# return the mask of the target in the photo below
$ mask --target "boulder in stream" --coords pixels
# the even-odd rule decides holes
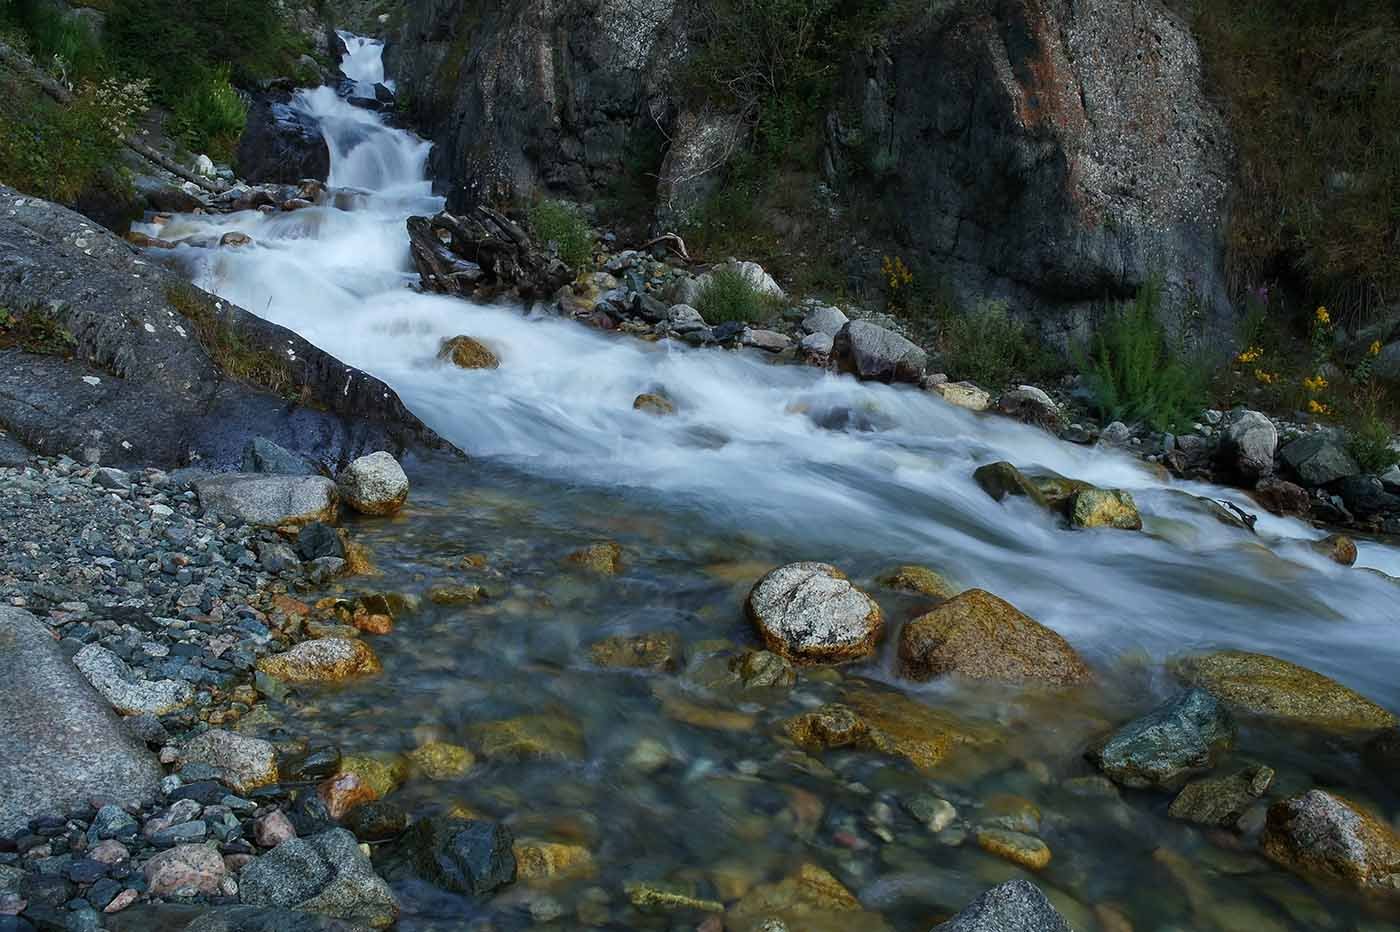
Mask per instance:
[[[1271,860],[1301,875],[1366,891],[1395,894],[1396,877],[1400,874],[1400,837],[1386,822],[1342,796],[1320,789],[1312,789],[1305,793],[1276,803],[1269,809],[1265,829],[1260,838],[1260,849]]]
[[[1055,909],[1036,885],[1027,880],[1019,879],[1005,882],[986,891],[950,920],[934,928],[933,932],[1072,932],[1070,925]]]
[[[746,602],[747,615],[755,626],[767,649],[799,664],[836,663],[863,658],[873,652],[883,626],[881,609],[870,597],[850,583],[843,573],[834,566],[817,562],[800,562],[783,566],[769,572],[755,584]]]
[[[1148,714],[1124,726],[1086,754],[1113,782],[1132,788],[1167,788],[1175,785],[1188,775],[1208,768],[1234,741],[1235,726],[1224,706],[1211,694],[1201,689],[1191,689]]]
[[[952,674],[968,678],[1001,682],[1067,685],[1086,681],[1092,675],[1083,660],[1061,636],[994,595],[980,589],[971,589],[954,596],[928,613],[907,623],[900,635],[899,654],[902,676],[921,681]]]
[[[419,822],[410,830],[403,843],[411,849],[414,866],[423,878],[449,891],[475,896],[485,896],[515,881],[517,869],[512,834],[504,825],[483,820],[450,818],[430,818]]]
[[[443,341],[439,350],[438,358],[463,369],[495,369],[499,367],[499,359],[491,350],[480,341],[465,335],[459,335]]]
[[[842,368],[856,375],[861,379],[885,382],[905,382],[918,384],[924,374],[927,361],[927,353],[906,338],[867,321],[857,320],[848,322],[835,337],[833,351]]]
[[[1142,519],[1131,494],[1127,491],[1089,488],[1078,491],[1072,496],[1068,508],[1069,519],[1072,526],[1080,528],[1111,528],[1123,530],[1141,530]]]
[[[402,507],[409,493],[409,480],[397,460],[389,452],[379,451],[353,460],[339,473],[336,483],[342,500],[356,511],[366,515],[381,516],[395,513]]]
[[[1208,690],[1237,713],[1285,720],[1295,724],[1331,730],[1350,731],[1379,730],[1397,725],[1396,716],[1360,694],[1328,677],[1288,661],[1267,655],[1242,651],[1230,650],[1180,658],[1172,664],[1173,671],[1183,682]]]

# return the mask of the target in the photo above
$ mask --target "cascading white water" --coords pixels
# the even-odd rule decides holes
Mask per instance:
[[[355,83],[355,96],[375,97],[374,86],[381,83],[390,90],[395,89],[395,83],[385,77],[383,58],[383,42],[342,31],[336,32],[348,50],[340,66],[343,74]]]
[[[1161,480],[1125,454],[1076,447],[1004,419],[975,416],[918,391],[863,383],[801,367],[771,365],[758,355],[643,343],[553,318],[531,318],[515,307],[489,306],[415,293],[404,219],[441,208],[424,174],[428,145],[322,88],[300,93],[297,105],[319,121],[332,151],[331,194],[321,206],[289,213],[178,217],[158,232],[166,239],[207,244],[229,229],[249,233],[256,245],[239,249],[182,248],[195,281],[387,381],[425,422],[472,454],[503,461],[550,480],[613,486],[653,500],[659,509],[702,514],[719,527],[777,537],[797,556],[932,563],[965,585],[980,585],[1005,596],[1088,652],[1106,656],[1141,647],[1158,656],[1200,645],[1227,645],[1279,654],[1332,674],[1393,707],[1400,707],[1400,691],[1391,672],[1399,655],[1400,587],[1379,575],[1336,566],[1305,546],[1321,534],[1302,523],[1261,516],[1257,536],[1220,524],[1185,493],[1231,499],[1257,512],[1238,492]],[[1026,503],[994,503],[970,479],[975,466],[998,460],[1038,466],[1134,493],[1146,519],[1145,533],[1071,532]],[[497,370],[464,372],[435,360],[441,339],[464,333],[485,341],[502,359]],[[346,75],[362,83],[383,79],[380,44],[347,36]],[[635,395],[660,388],[676,402],[679,414],[664,420],[631,410]],[[1360,563],[1400,575],[1400,550],[1363,543]],[[827,429],[834,419],[867,429]]]

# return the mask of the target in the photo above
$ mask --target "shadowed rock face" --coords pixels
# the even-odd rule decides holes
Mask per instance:
[[[255,98],[248,114],[247,127],[241,137],[236,155],[236,164],[240,177],[254,183],[269,182],[296,183],[305,179],[327,180],[330,169],[330,151],[317,123],[290,105],[291,93],[273,92]]]
[[[0,682],[5,686],[5,698],[0,703],[0,757],[6,762],[0,769],[0,835],[8,836],[24,827],[35,813],[63,813],[85,807],[92,797],[139,804],[154,796],[163,772],[153,755],[123,730],[109,703],[92,688],[62,651],[45,626],[27,612],[0,607]]]
[[[35,452],[118,465],[128,462],[169,467],[198,463],[213,468],[236,467],[249,440],[258,435],[337,467],[366,452],[446,445],[410,413],[388,386],[324,353],[291,332],[203,292],[90,221],[57,205],[0,186],[0,305],[40,321],[41,344],[0,340],[0,428]]]
[[[1051,336],[1082,329],[1096,300],[1129,297],[1154,275],[1161,277],[1174,324],[1210,331],[1228,320],[1219,237],[1231,155],[1225,123],[1202,94],[1199,53],[1187,27],[1154,0],[965,0],[951,4],[902,38],[887,58],[850,69],[845,86],[849,112],[859,113],[864,158],[890,167],[888,203],[914,257],[947,273],[955,289],[966,296],[1002,296],[1015,310],[1033,312]]]

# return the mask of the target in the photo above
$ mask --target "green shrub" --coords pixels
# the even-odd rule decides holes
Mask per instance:
[[[1372,474],[1382,473],[1400,461],[1400,456],[1390,447],[1393,437],[1390,425],[1378,414],[1377,405],[1373,403],[1364,408],[1352,426],[1348,438],[1348,451],[1364,472]]]
[[[951,375],[959,379],[968,379],[990,388],[1003,387],[1017,375],[1032,375],[1045,368],[1047,363],[1036,341],[1029,336],[1023,324],[1010,316],[1003,302],[983,301],[970,311],[960,313],[946,308],[942,313],[941,331],[939,343]]]
[[[1197,417],[1207,403],[1209,375],[1203,368],[1186,363],[1171,352],[1157,315],[1160,304],[1160,289],[1154,282],[1142,287],[1134,301],[1110,309],[1091,343],[1089,353],[1078,361],[1100,415],[1108,419],[1145,422],[1155,430],[1179,430]]]
[[[174,110],[174,115],[187,144],[196,151],[208,152],[214,159],[225,160],[230,159],[246,124],[247,108],[230,82],[228,68],[219,68],[209,73],[178,100]]]
[[[554,249],[561,260],[576,271],[586,269],[592,262],[594,239],[588,223],[574,206],[558,200],[545,200],[535,204],[529,212],[529,222],[537,241]]]
[[[115,162],[121,143],[109,124],[113,115],[105,109],[91,87],[79,95],[70,107],[61,106],[21,79],[0,79],[0,180],[26,193],[72,205],[80,194],[101,183]]]
[[[697,299],[696,308],[708,324],[713,325],[728,322],[748,323],[765,321],[772,316],[775,310],[775,301],[757,289],[743,273],[733,267],[722,267],[711,272]]]
[[[0,22],[12,25],[24,34],[31,56],[36,63],[68,84],[97,79],[107,72],[106,56],[101,44],[86,21],[76,15],[66,12],[49,0],[12,0],[0,14]]]

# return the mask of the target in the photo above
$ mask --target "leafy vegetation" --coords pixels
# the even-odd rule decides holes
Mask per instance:
[[[697,299],[696,307],[706,322],[712,325],[728,322],[760,322],[772,317],[776,309],[774,301],[762,292],[737,268],[726,265],[711,272]]]
[[[529,212],[529,222],[536,239],[554,249],[561,260],[575,271],[589,267],[592,263],[594,240],[589,224],[574,205],[556,200],[544,200],[535,204]]]
[[[1400,456],[1391,446],[1393,436],[1390,424],[1380,415],[1379,394],[1370,394],[1349,430],[1348,451],[1365,473],[1379,474],[1400,461]]]
[[[0,348],[16,346],[28,352],[47,355],[71,356],[77,342],[74,336],[53,316],[40,306],[15,311],[0,305]]]
[[[246,125],[247,107],[230,82],[228,68],[217,68],[203,76],[200,81],[176,102],[173,113],[187,145],[195,151],[207,152],[214,158],[222,160],[231,159]]]
[[[99,186],[117,184],[111,169],[121,144],[119,135],[112,132],[112,115],[103,103],[98,86],[87,84],[70,107],[63,107],[26,82],[0,71],[0,179],[24,192],[60,202],[73,203],[84,192]]]
[[[1019,376],[1032,378],[1050,372],[1054,367],[1054,362],[1029,333],[1023,323],[1010,316],[1004,302],[984,301],[961,313],[947,306],[940,310],[940,332],[938,343],[953,378],[970,380],[989,388],[1003,387]]]
[[[87,21],[47,0],[9,0],[0,7],[0,26],[17,32],[24,38],[27,49],[37,64],[65,84],[72,85],[85,80],[96,80],[107,74],[109,69],[106,53]]]
[[[1394,66],[1396,48],[1400,48],[1400,5],[1359,0],[1261,0],[1245,4],[1233,0],[1204,0],[1196,5],[1195,30],[1201,42],[1209,78],[1223,100],[1240,156],[1228,241],[1232,271],[1241,291],[1278,273],[1297,279],[1313,300],[1336,308],[1346,322],[1400,294],[1400,266],[1393,254],[1400,231],[1400,91],[1400,73]]]
[[[1189,424],[1206,405],[1208,398],[1208,371],[1181,358],[1171,350],[1157,315],[1162,294],[1157,284],[1150,283],[1142,287],[1134,301],[1108,310],[1087,352],[1079,361],[1099,413],[1103,418],[1145,423],[1157,430],[1179,430]]]

